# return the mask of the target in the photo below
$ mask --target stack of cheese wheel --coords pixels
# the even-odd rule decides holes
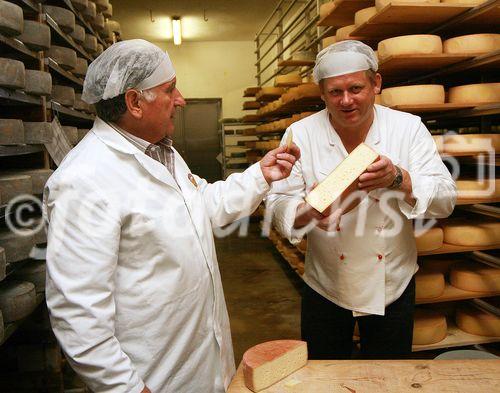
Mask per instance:
[[[468,291],[470,291],[495,294],[500,292],[500,269],[482,263],[477,261],[466,261],[455,264],[451,267],[450,276],[450,282],[454,287]]]
[[[75,14],[71,11],[65,8],[49,5],[44,5],[43,7],[44,11],[57,23],[60,29],[66,33],[71,33],[75,28]]]
[[[4,58],[0,57],[0,86],[12,89],[24,89],[25,85],[25,68],[24,64],[20,61],[8,58]]]
[[[414,316],[413,345],[424,345],[433,344],[441,341],[447,336],[447,324],[445,315],[439,312],[433,310],[416,308]]]
[[[51,94],[52,90],[52,78],[50,73],[44,71],[32,70],[25,70],[25,92],[29,94],[40,96],[46,96]]]
[[[479,55],[493,52],[500,49],[500,34],[474,34],[461,36],[448,39],[443,42],[443,52],[450,54],[462,54]]]
[[[443,237],[444,239],[443,229],[440,227],[434,227],[419,233],[415,234],[416,247],[418,252],[427,252],[435,250],[440,248],[443,244]]]
[[[445,281],[444,274],[440,272],[436,271],[432,271],[421,267],[415,276],[416,290],[416,299],[421,300],[432,299],[440,296],[444,293],[445,287]]]
[[[455,318],[457,326],[463,331],[475,335],[491,337],[500,337],[500,317],[493,314],[471,306],[461,306],[457,309]]]
[[[476,105],[500,103],[500,83],[481,83],[479,84],[472,84],[453,87],[448,90],[448,100],[450,103],[463,104],[472,104]]]
[[[444,241],[446,244],[450,244],[468,247],[485,247],[499,245],[500,247],[500,222],[490,220],[465,219],[461,220],[449,220],[443,225]]]
[[[422,4],[427,4],[425,3],[433,4],[440,3],[441,0],[375,0],[375,5],[378,11],[390,4],[397,5],[402,3],[403,4],[413,3]]]
[[[356,25],[352,24],[354,25],[350,25],[339,28],[336,32],[336,41],[338,42],[340,41],[352,39],[350,35],[352,32],[356,27]]]
[[[274,82],[275,86],[285,87],[294,86],[298,85],[302,83],[302,78],[299,72],[294,72],[283,75],[277,75]]]
[[[381,93],[383,105],[390,107],[401,105],[431,105],[444,104],[445,100],[445,93],[443,85],[413,85],[409,86],[394,87],[383,89]]]
[[[479,199],[484,199],[485,201],[500,198],[500,179],[486,179],[483,181],[478,180],[474,180],[458,179],[456,183],[458,195],[458,200]]]
[[[23,11],[21,7],[15,4],[5,1],[0,1],[0,33],[9,36],[17,36],[23,33]]]
[[[436,35],[408,35],[404,36],[394,37],[379,42],[377,51],[379,61],[382,61],[392,56],[409,55],[415,55],[420,54],[424,55],[435,54],[441,54],[443,49],[442,46],[442,42],[440,37]]]
[[[79,11],[81,11],[87,8],[89,0],[71,0],[72,5]]]
[[[500,134],[466,134],[462,135],[454,134],[447,134],[443,136],[444,153],[452,154],[463,154],[494,153],[500,150]]]
[[[376,7],[370,7],[359,10],[355,14],[354,19],[354,23],[356,27],[357,27],[368,21],[368,20],[378,12]]]
[[[81,26],[77,24],[75,27],[74,31],[70,34],[73,39],[77,44],[81,45],[84,43],[85,39],[85,29]]]

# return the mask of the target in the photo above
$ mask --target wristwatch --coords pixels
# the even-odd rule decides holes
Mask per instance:
[[[392,183],[389,187],[391,189],[398,189],[400,188],[403,181],[403,174],[401,168],[397,166],[395,166],[396,171],[396,175]]]

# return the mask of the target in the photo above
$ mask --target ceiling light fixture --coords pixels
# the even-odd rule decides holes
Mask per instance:
[[[181,23],[180,18],[181,17],[174,17],[172,18],[172,22],[173,40],[175,45],[180,45],[182,41]]]

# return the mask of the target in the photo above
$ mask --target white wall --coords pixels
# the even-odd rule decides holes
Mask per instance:
[[[164,42],[154,42],[162,49],[167,50],[176,70],[177,85],[185,98],[222,98],[223,106],[222,117],[240,117],[246,114],[242,111],[243,93],[245,88],[256,85],[256,69],[254,65],[256,58],[254,53],[255,45],[253,41],[218,41],[216,42],[184,42],[179,46]]]

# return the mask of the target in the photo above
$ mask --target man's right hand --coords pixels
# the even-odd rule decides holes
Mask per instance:
[[[334,231],[337,229],[342,213],[342,209],[332,206],[328,207],[323,213],[317,211],[306,202],[302,202],[297,208],[296,217],[294,223],[294,228],[298,229],[307,226],[312,222],[316,222],[316,226],[325,231]]]

